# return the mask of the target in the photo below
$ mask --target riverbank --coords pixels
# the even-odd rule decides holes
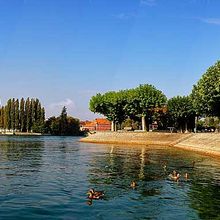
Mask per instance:
[[[189,150],[208,155],[212,156],[216,156],[220,157],[220,133],[186,133],[188,134],[174,133],[140,132],[98,132],[89,136],[81,139],[81,142],[95,143],[112,144],[124,144],[129,145],[127,144],[138,145],[158,145],[169,146]]]
[[[9,136],[13,135],[20,136],[40,136],[44,134],[38,133],[24,132],[0,132],[1,137],[2,136],[6,136],[4,135],[8,136],[7,135]]]

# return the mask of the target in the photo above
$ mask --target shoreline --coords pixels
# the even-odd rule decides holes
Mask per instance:
[[[220,158],[220,133],[189,133],[185,134],[177,133],[170,133],[148,132],[99,132],[80,139],[80,142],[92,143],[101,144],[109,144],[132,145],[148,145],[146,146],[152,145],[152,146],[156,145],[167,146],[179,149],[190,151],[194,151],[194,152],[213,157],[217,157]]]
[[[21,132],[9,132],[5,133],[0,133],[0,136],[44,136],[44,134],[39,133],[35,133]]]

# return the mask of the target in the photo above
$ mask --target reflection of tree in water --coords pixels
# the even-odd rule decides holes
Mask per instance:
[[[201,219],[220,219],[220,183],[216,180],[213,178],[211,173],[210,173],[204,177],[198,177],[192,181],[190,189],[189,196],[191,204],[191,207],[196,210],[197,210],[198,214]]]
[[[174,192],[172,193],[178,194],[182,192],[185,196],[185,190],[191,186],[191,179],[195,177],[197,170],[190,167],[193,161],[196,161],[196,166],[204,159],[202,156],[188,152],[181,151],[170,148],[165,149],[158,147],[153,148],[143,147],[129,148],[116,146],[112,145],[108,150],[108,153],[95,154],[92,158],[88,175],[89,181],[92,187],[109,192],[112,198],[125,195],[134,192],[139,195],[139,200],[145,200],[146,197],[151,196],[160,195],[162,192],[166,194],[167,184],[169,189],[170,182],[167,177],[174,169],[181,173],[181,180],[179,184],[171,183],[183,188],[183,191],[175,191],[175,188],[170,190]],[[138,185],[134,191],[131,190],[130,184],[132,180],[137,181]],[[190,180],[186,181],[183,176],[186,172],[189,174]],[[215,205],[212,206],[217,209],[217,201]],[[166,169],[164,169],[164,164],[166,164]],[[215,195],[219,198],[219,193]],[[212,183],[211,191],[214,186]],[[209,195],[209,190],[207,196]]]
[[[147,182],[152,181],[156,181],[161,178],[161,173],[162,168],[156,165],[160,162],[156,161],[150,160],[150,156],[145,147],[131,148],[122,148],[115,146],[111,146],[108,153],[107,153],[93,157],[90,165],[91,169],[89,171],[89,178],[90,184],[94,187],[100,188],[108,190],[107,188],[111,188],[111,197],[119,196],[125,193],[131,192],[130,183],[133,180],[137,181],[139,185],[134,191],[138,193],[145,197],[154,195],[159,193],[158,188],[162,187],[157,184],[147,184]]]
[[[20,173],[24,173],[25,171],[25,174],[32,172],[38,171],[40,164],[41,166],[42,153],[42,149],[43,143],[41,142],[26,142],[28,141],[20,142],[14,142],[8,141],[6,142],[2,142],[0,145],[0,163],[1,161],[0,171],[1,173],[1,170],[7,170],[9,171],[4,174],[13,175],[20,175]],[[14,163],[8,163],[9,161]],[[9,165],[10,164],[10,167],[8,167]]]

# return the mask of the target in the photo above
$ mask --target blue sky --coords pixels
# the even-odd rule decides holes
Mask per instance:
[[[146,83],[152,84],[165,93],[168,98],[178,95],[185,95],[189,94],[193,86],[210,65],[214,64],[220,58],[220,0],[214,0],[79,0],[0,0],[0,95],[1,103],[5,104],[7,98],[38,97],[46,109],[47,116],[58,115],[61,111],[62,106],[66,105],[69,114],[83,120],[97,117],[88,110],[88,103],[91,96],[99,92],[131,88]]]

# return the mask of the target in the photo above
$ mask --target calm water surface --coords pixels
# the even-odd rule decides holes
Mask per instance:
[[[220,219],[220,161],[212,158],[199,155],[194,153],[163,147],[148,147],[134,146],[102,145],[79,143],[78,138],[68,137],[6,137],[0,136],[0,219]],[[104,190],[106,195],[104,199],[92,202],[87,200],[86,193],[90,187],[100,190]],[[179,183],[169,180],[168,175],[175,169],[182,173]],[[128,186],[133,179],[139,183],[137,189],[132,189]],[[189,180],[184,179],[184,172],[189,172]],[[196,161],[194,168],[186,167],[191,165],[192,161]],[[162,167],[167,162],[167,171]]]

